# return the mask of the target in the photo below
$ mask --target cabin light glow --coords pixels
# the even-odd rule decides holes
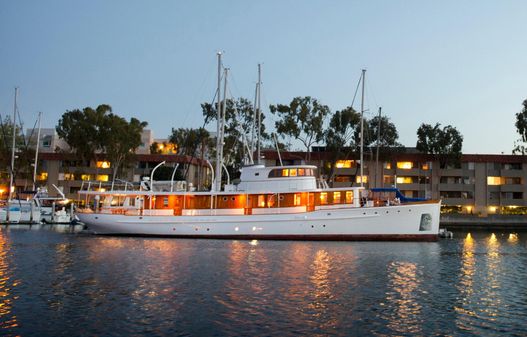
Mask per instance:
[[[320,200],[321,204],[327,204],[327,192],[324,192],[320,193]]]
[[[346,191],[346,203],[352,203],[353,201],[353,191]]]
[[[297,169],[291,169],[289,170],[290,176],[297,176]]]
[[[106,182],[109,180],[109,176],[107,175],[97,175],[96,178],[97,181],[101,181]]]
[[[496,213],[497,208],[494,206],[489,206],[488,210],[489,210],[490,213]]]
[[[400,169],[412,169],[413,165],[413,163],[411,162],[397,162],[397,168]]]
[[[341,193],[339,190],[338,192],[334,192],[333,195],[333,203],[341,203]]]
[[[48,179],[48,173],[46,172],[42,172],[37,176],[37,180],[44,181]]]
[[[85,181],[89,181],[90,179],[90,175],[88,174],[82,174],[81,176],[81,180]]]
[[[473,209],[472,206],[468,206],[466,207],[467,213],[471,213]]]
[[[297,193],[295,194],[294,195],[294,206],[299,206],[301,203],[301,194]]]

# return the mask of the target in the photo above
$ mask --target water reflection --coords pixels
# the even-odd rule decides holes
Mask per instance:
[[[3,229],[0,232],[0,330],[0,335],[6,335],[5,331],[18,327],[18,323],[16,315],[12,312],[14,304],[14,302],[18,297],[14,295],[14,288],[18,286],[18,282],[12,280],[11,272],[9,262],[10,243],[8,237]]]
[[[460,282],[459,280],[458,289],[461,300],[460,299],[461,304],[455,307],[456,312],[460,315],[456,323],[459,328],[465,330],[470,330],[470,322],[467,323],[467,319],[475,317],[476,314],[472,308],[473,306],[474,282],[475,266],[476,268],[475,259],[475,242],[470,233],[468,233],[463,241]]]
[[[420,285],[422,276],[416,264],[409,262],[392,262],[388,267],[389,288],[387,292],[386,301],[394,309],[394,314],[388,317],[388,327],[399,334],[422,334],[421,327],[422,323],[420,318],[422,307],[419,301]]]

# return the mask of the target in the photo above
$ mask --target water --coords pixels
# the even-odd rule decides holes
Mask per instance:
[[[455,233],[455,238],[432,243],[245,241],[105,237],[55,232],[48,229],[28,230],[0,228],[0,335],[43,336],[208,336],[375,335],[380,336],[403,335],[439,336],[446,335],[486,336],[527,335],[527,233],[492,232]]]

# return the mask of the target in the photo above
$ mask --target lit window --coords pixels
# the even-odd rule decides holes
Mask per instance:
[[[73,173],[64,173],[64,179],[62,180],[75,180],[74,175]]]
[[[352,203],[353,199],[353,191],[346,191],[346,203]]]
[[[107,182],[109,180],[109,176],[107,175],[97,175],[96,178],[97,181],[102,181]]]
[[[299,193],[295,193],[297,194],[294,194],[294,206],[298,206],[301,205],[301,195]]]
[[[356,181],[357,183],[361,183],[361,181],[364,183],[367,183],[368,181],[368,176],[362,176],[362,179],[361,178],[361,176],[356,176]]]
[[[324,192],[320,193],[320,200],[321,204],[327,204],[327,192]]]
[[[305,170],[301,168],[299,168],[298,171],[298,176],[305,176]]]
[[[265,196],[263,195],[258,195],[258,207],[265,207]]]
[[[400,169],[412,169],[413,167],[413,163],[411,162],[397,162],[397,168]]]
[[[409,184],[413,183],[413,181],[412,177],[408,177],[400,176],[401,177],[397,177],[397,184]]]
[[[429,170],[430,166],[429,163],[423,163],[421,167],[422,170]]]
[[[503,184],[502,179],[501,177],[489,176],[487,178],[487,185],[501,185]]]
[[[336,168],[349,168],[353,167],[354,161],[352,160],[338,160],[336,163]]]
[[[48,179],[48,173],[46,172],[41,172],[39,176],[38,175],[37,180],[44,181]]]
[[[334,192],[333,195],[333,203],[337,204],[341,203],[341,192]]]
[[[289,170],[290,172],[290,176],[297,176],[297,169],[291,169]]]
[[[282,176],[285,177],[289,176],[289,170],[287,169],[283,169],[282,172]]]
[[[89,181],[90,179],[90,175],[88,174],[82,174],[81,176],[81,180],[85,181]]]
[[[384,164],[384,168],[387,169],[391,169],[391,165],[392,166],[390,162],[385,162]]]
[[[98,168],[104,168],[102,169],[110,168],[110,162],[106,161],[97,161],[96,166]]]

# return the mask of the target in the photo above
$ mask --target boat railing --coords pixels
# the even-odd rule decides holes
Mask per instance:
[[[114,182],[90,181],[83,181],[79,191],[94,191],[101,192],[122,191],[137,191],[141,190],[140,184],[126,181],[122,180],[117,180],[117,178]]]

